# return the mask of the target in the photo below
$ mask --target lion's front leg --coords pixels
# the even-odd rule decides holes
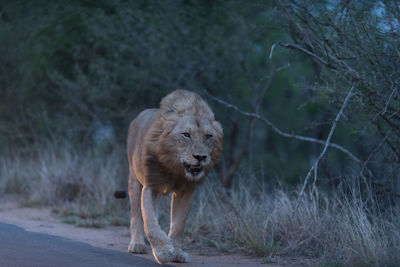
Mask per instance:
[[[175,192],[172,194],[171,203],[171,210],[170,227],[169,236],[173,241],[175,247],[176,253],[176,258],[172,261],[179,262],[189,262],[190,258],[188,254],[182,250],[183,236],[185,223],[189,212],[193,196],[194,187],[189,189],[187,187],[185,191]]]
[[[142,213],[144,224],[144,230],[147,236],[152,248],[153,254],[158,263],[163,264],[170,261],[174,260],[176,257],[176,253],[172,241],[161,228],[159,224],[155,208],[157,197],[157,193],[150,188],[144,186],[142,190],[142,200],[141,204],[142,209]]]
[[[144,229],[141,208],[141,198],[142,186],[138,181],[134,173],[130,170],[129,179],[129,193],[131,210],[130,221],[130,228],[131,240],[128,247],[128,252],[133,253],[146,253],[146,247],[144,239]]]

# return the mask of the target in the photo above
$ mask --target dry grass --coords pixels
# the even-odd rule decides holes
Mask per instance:
[[[237,180],[232,191],[228,194],[222,190],[214,177],[210,177],[197,191],[192,211],[186,227],[186,234],[190,242],[194,240],[201,245],[215,246],[222,250],[240,248],[267,257],[273,257],[277,255],[303,256],[321,259],[320,263],[329,266],[398,266],[400,262],[400,226],[399,217],[387,211],[383,212],[370,205],[366,206],[354,191],[351,196],[338,193],[328,196],[321,193],[318,199],[308,193],[295,212],[296,200],[296,193],[290,194],[281,190],[267,190],[267,186],[258,183],[255,177],[247,179],[243,177]],[[14,154],[0,156],[0,193],[12,193],[26,196],[25,202],[55,206],[58,212],[62,212],[65,221],[79,225],[94,227],[109,223],[114,224],[126,224],[129,215],[128,202],[114,199],[113,194],[115,189],[127,188],[127,169],[124,149],[116,148],[106,156],[101,152],[94,150],[79,153],[66,146],[55,149],[44,148],[25,156]],[[168,224],[168,214],[163,214],[162,218],[164,227]]]
[[[127,173],[125,164],[124,151],[120,148],[116,148],[106,156],[100,149],[94,149],[87,151],[77,151],[65,145],[60,147],[49,146],[43,147],[34,152],[23,155],[12,153],[6,156],[2,155],[0,159],[0,193],[19,194],[23,195],[26,201],[64,208],[77,210],[85,216],[89,214],[107,214],[111,211],[129,211],[127,203],[115,201],[113,191],[127,185]]]
[[[279,190],[267,194],[264,186],[241,179],[237,183],[237,188],[228,195],[218,190],[208,190],[216,186],[204,186],[199,190],[197,205],[190,222],[188,232],[198,234],[197,238],[205,240],[210,239],[216,246],[221,247],[232,245],[251,250],[259,255],[272,257],[276,255],[303,256],[315,258],[319,258],[321,265],[334,266],[400,266],[400,226],[399,217],[393,214],[385,214],[367,206],[359,199],[337,194],[333,196],[319,196],[318,200],[309,193],[295,212],[297,201],[295,196]]]

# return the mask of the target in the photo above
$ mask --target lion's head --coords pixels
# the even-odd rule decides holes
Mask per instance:
[[[156,156],[163,166],[173,174],[183,176],[190,181],[199,181],[206,176],[211,167],[217,163],[222,150],[222,143],[223,131],[221,125],[214,119],[214,115],[210,108],[207,104],[198,94],[183,90],[176,90],[163,98],[160,104],[160,108],[157,119],[153,125],[151,131],[150,139],[147,140],[151,147],[152,154]]]

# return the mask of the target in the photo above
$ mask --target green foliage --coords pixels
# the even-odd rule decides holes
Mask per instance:
[[[313,63],[305,57],[277,46],[271,54],[272,44],[289,41],[290,37],[282,26],[287,23],[278,12],[274,1],[132,1],[128,0],[108,1],[59,1],[35,1],[27,4],[22,1],[12,1],[0,7],[0,46],[5,52],[0,55],[0,66],[3,74],[0,78],[0,148],[31,150],[39,143],[50,140],[54,143],[67,141],[85,147],[97,147],[105,152],[109,151],[115,143],[124,144],[129,123],[143,108],[156,107],[162,96],[176,88],[184,88],[204,94],[204,89],[209,89],[213,94],[234,104],[245,110],[251,110],[253,97],[265,87],[268,74],[274,68],[291,65],[275,75],[262,103],[259,113],[266,116],[281,129],[320,138],[325,138],[336,107],[330,106],[330,97],[312,86],[316,80],[318,71]],[[302,144],[280,138],[256,122],[248,155],[245,159],[245,171],[267,169],[265,178],[274,179],[278,177],[295,184],[307,171],[311,160],[321,147],[317,145]],[[206,99],[212,105],[218,120],[222,121],[225,133],[223,161],[230,165],[228,154],[234,155],[241,146],[248,119],[237,114]],[[111,133],[99,140],[98,131],[108,126]],[[345,141],[349,132],[338,130],[337,141]],[[337,175],[337,164],[333,164],[324,175]],[[346,159],[339,158],[338,166]]]

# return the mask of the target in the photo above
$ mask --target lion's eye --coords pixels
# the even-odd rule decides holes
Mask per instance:
[[[189,138],[190,140],[191,137],[189,133],[185,132],[181,134],[186,138]]]
[[[206,140],[210,140],[213,136],[211,134],[207,134],[206,136]]]

